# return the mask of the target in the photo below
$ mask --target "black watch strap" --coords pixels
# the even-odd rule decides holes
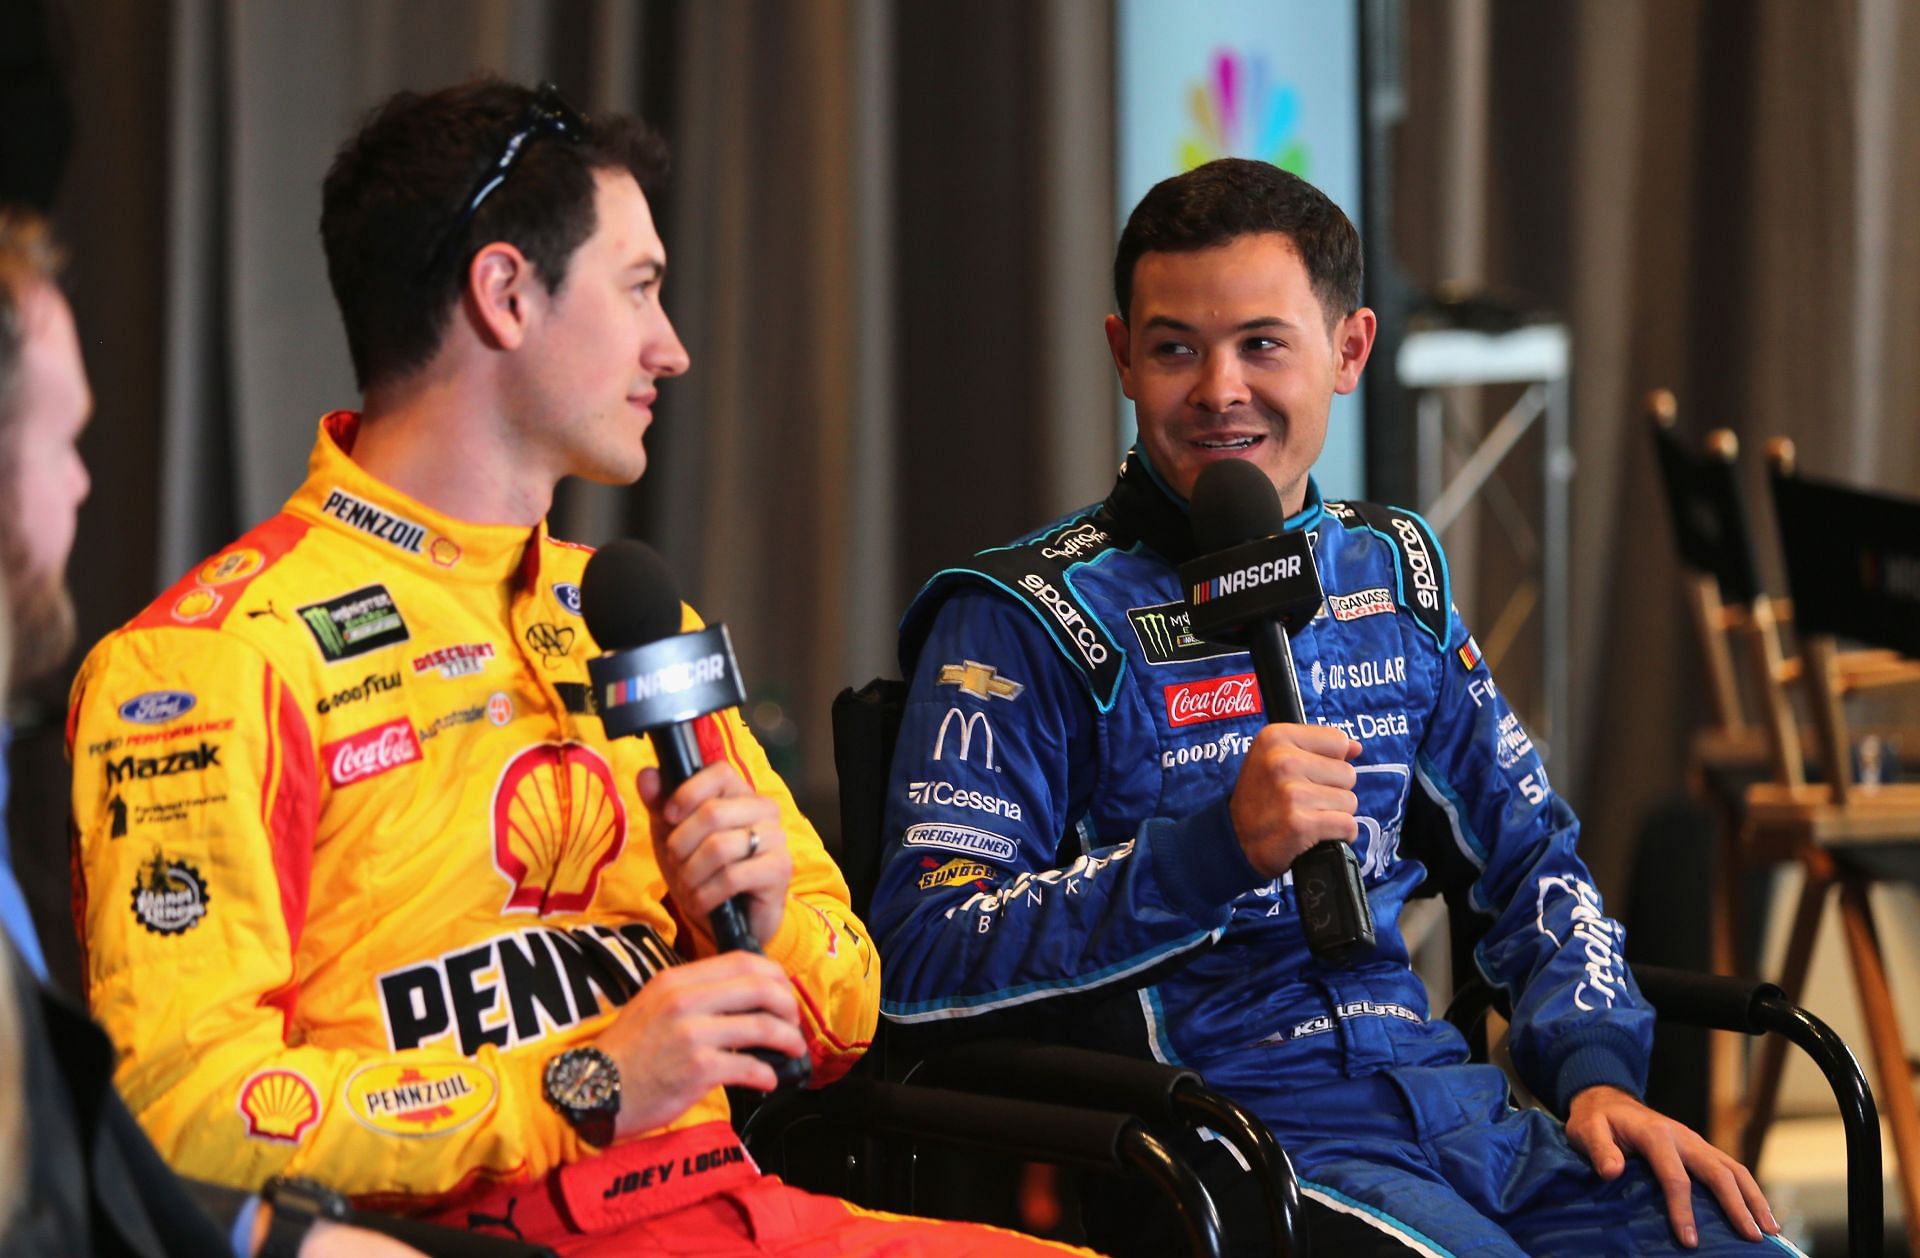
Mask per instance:
[[[316,1219],[345,1220],[351,1207],[343,1196],[318,1181],[297,1177],[273,1177],[264,1187],[261,1195],[271,1207],[268,1230],[256,1258],[296,1258],[307,1234]]]

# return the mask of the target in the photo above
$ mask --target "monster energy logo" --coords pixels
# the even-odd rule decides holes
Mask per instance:
[[[1160,665],[1208,659],[1241,653],[1232,647],[1198,638],[1191,631],[1188,609],[1183,600],[1129,610],[1127,614],[1148,664]]]
[[[332,599],[298,608],[298,614],[313,636],[324,659],[332,663],[408,640],[411,634],[384,585],[372,585]]]

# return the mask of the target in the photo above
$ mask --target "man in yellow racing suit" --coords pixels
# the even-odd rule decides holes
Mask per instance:
[[[838,1076],[865,1047],[877,1018],[878,962],[838,871],[736,712],[702,727],[709,766],[665,799],[646,740],[608,738],[589,703],[587,660],[598,652],[579,613],[586,549],[550,538],[543,517],[561,473],[628,481],[640,473],[654,382],[686,370],[687,357],[657,301],[664,256],[645,206],[630,119],[590,124],[546,93],[488,81],[392,101],[335,161],[322,230],[368,405],[323,419],[306,480],[281,512],[209,558],[91,653],[75,683],[70,719],[77,899],[92,1009],[123,1051],[116,1081],[164,1155],[183,1172],[247,1187],[277,1175],[311,1176],[357,1200],[598,1255],[698,1243],[704,1252],[852,1253],[900,1243],[925,1253],[1009,1252],[1039,1243],[986,1229],[875,1216],[761,1176],[729,1130],[723,1085],[771,1088],[773,1071],[738,1048],[809,1054],[816,1083]],[[394,182],[420,182],[462,140],[475,151],[441,180],[456,195],[491,167],[502,193],[551,181],[559,192],[507,204],[497,221],[452,215],[474,246],[423,359],[384,361],[354,286],[384,282],[391,269],[355,276],[353,248],[388,248],[393,220],[348,212]],[[589,199],[582,239],[555,263],[513,243],[512,213],[549,214],[570,188]],[[766,954],[716,953],[705,919],[718,900],[744,895]],[[584,1123],[561,1065],[617,1078],[611,1130]],[[571,161],[591,175],[583,186],[555,169]]]

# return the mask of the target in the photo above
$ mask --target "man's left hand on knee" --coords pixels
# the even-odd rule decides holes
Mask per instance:
[[[1688,1247],[1698,1244],[1698,1232],[1693,1216],[1691,1182],[1697,1180],[1714,1194],[1736,1232],[1757,1242],[1763,1233],[1776,1234],[1781,1230],[1750,1170],[1686,1126],[1655,1111],[1619,1088],[1602,1085],[1585,1089],[1573,1097],[1566,1126],[1569,1139],[1604,1179],[1613,1180],[1624,1172],[1627,1153],[1637,1153],[1647,1161],[1665,1196],[1669,1220],[1676,1236]]]

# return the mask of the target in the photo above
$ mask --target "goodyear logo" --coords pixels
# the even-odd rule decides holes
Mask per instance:
[[[460,1129],[486,1112],[493,1104],[499,1088],[492,1074],[471,1062],[388,1062],[362,1067],[349,1078],[343,1092],[350,1110],[363,1125],[381,1133],[412,1137],[438,1136]]]

